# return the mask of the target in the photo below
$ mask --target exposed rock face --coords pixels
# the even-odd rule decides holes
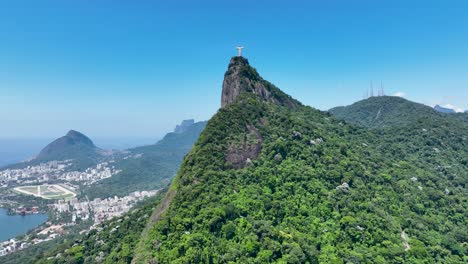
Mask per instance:
[[[313,140],[309,140],[311,141],[308,143],[311,143],[309,144],[313,146],[318,145],[322,143],[323,143],[323,139],[321,138],[317,138]],[[363,146],[367,146],[367,144],[363,143]]]
[[[176,126],[174,133],[176,133],[180,134],[184,132],[191,126],[195,123],[194,119],[189,119],[187,120],[183,120],[181,124]]]
[[[279,153],[278,153],[274,156],[274,160],[278,162],[281,162],[283,159],[282,155]]]
[[[270,102],[286,106],[293,107],[300,103],[284,93],[272,84],[262,78],[253,67],[250,66],[247,59],[238,56],[232,58],[229,64],[227,72],[225,73],[222,90],[221,107],[223,107],[235,101],[236,98],[243,92],[248,92],[256,94],[264,100]]]
[[[295,131],[294,130],[292,134],[293,138],[298,139],[300,139],[302,136],[303,135],[299,132]]]
[[[408,251],[411,247],[409,243],[408,242],[408,235],[404,232],[406,231],[402,230],[400,236],[403,242],[405,252],[406,251]]]
[[[457,112],[453,109],[445,107],[439,106],[441,105],[436,105],[435,107],[434,105],[434,109],[439,112],[444,113],[455,113]]]
[[[251,164],[254,159],[260,154],[262,148],[262,144],[263,140],[257,128],[248,124],[246,127],[246,136],[239,142],[234,143],[230,145],[226,156],[226,160],[230,163],[232,167],[237,169],[245,167],[247,165]]]
[[[348,184],[349,183],[344,182],[343,184],[336,187],[336,190],[339,191],[341,190],[342,191],[346,193],[348,193],[350,188]]]

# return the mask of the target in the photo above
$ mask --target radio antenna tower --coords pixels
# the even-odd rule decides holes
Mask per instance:
[[[382,80],[381,82],[381,89],[380,87],[381,91],[381,96],[385,96],[383,84]]]
[[[380,98],[381,94],[382,82],[382,80],[379,88],[378,91],[378,95]]]
[[[373,81],[371,81],[370,96],[370,97],[374,97],[373,85]]]

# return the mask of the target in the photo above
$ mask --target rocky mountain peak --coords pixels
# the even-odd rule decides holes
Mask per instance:
[[[442,113],[455,113],[457,112],[453,109],[446,107],[441,106],[439,105],[435,105],[434,107],[434,111],[435,110]]]
[[[174,133],[176,133],[180,134],[184,132],[191,126],[195,123],[195,120],[193,119],[186,119],[188,120],[183,120],[179,126],[178,124],[174,130]]]
[[[80,143],[86,145],[95,147],[94,146],[94,144],[90,138],[89,138],[85,135],[79,132],[74,130],[70,130],[65,136],[64,138],[66,138],[68,142],[73,144]]]
[[[97,148],[94,144],[90,138],[79,132],[74,130],[70,130],[66,135],[59,138],[55,140],[42,149],[36,159],[41,160],[62,160],[71,158],[81,154],[79,153],[93,153]]]
[[[255,94],[264,100],[268,102],[290,107],[294,107],[300,104],[299,102],[295,100],[275,86],[261,77],[258,73],[255,68],[251,67],[247,59],[241,56],[237,56],[232,58],[229,64],[228,69],[225,74],[222,88],[221,107],[225,107],[236,100],[237,97],[242,93],[246,92]]]

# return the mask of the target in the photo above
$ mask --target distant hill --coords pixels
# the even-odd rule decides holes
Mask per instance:
[[[59,138],[50,143],[41,150],[38,155],[31,160],[7,166],[7,168],[20,168],[31,165],[34,165],[55,160],[73,160],[73,165],[67,169],[76,170],[82,170],[95,165],[102,156],[104,152],[102,150],[95,146],[91,139],[89,139],[86,135],[74,130],[70,130],[66,135]]]
[[[129,158],[122,159],[117,158],[115,165],[117,169],[122,171],[110,178],[101,181],[82,190],[89,198],[114,196],[115,195],[122,196],[134,191],[158,189],[168,185],[176,173],[184,156],[189,152],[199,135],[206,125],[206,122],[199,122],[183,121],[181,125],[177,126],[174,132],[169,133],[162,139],[155,144],[146,146],[139,147],[128,150],[122,155]]]
[[[194,119],[189,119],[187,120],[183,120],[181,124],[176,126],[175,130],[174,128],[174,133],[182,133],[192,125],[195,123]]]
[[[79,132],[74,130],[70,130],[66,135],[55,140],[42,149],[38,155],[35,159],[40,161],[61,160],[71,159],[76,158],[76,155],[83,155],[87,154],[90,155],[94,155],[98,149],[94,144],[88,137],[83,134]]]
[[[371,97],[367,99],[359,101],[348,106],[341,106],[330,109],[328,112],[340,119],[344,120],[350,123],[370,128],[392,128],[424,123],[429,119],[435,124],[442,124],[448,122],[456,122],[460,121],[468,123],[468,113],[442,113],[426,105],[410,101],[401,97],[387,96],[380,96],[378,97]]]
[[[447,115],[439,112],[428,106],[410,101],[400,97],[388,96],[380,96],[378,97],[371,97],[367,99],[359,101],[351,105],[336,107],[329,110],[329,112],[338,118],[345,120],[348,122],[366,127],[375,128],[379,128],[403,126],[420,122],[424,122],[425,119],[430,118],[434,121],[444,122],[448,120],[464,120],[466,115],[462,114]]]
[[[454,109],[443,107],[439,105],[435,105],[434,107],[434,111],[435,110],[442,113],[456,113],[456,111]]]

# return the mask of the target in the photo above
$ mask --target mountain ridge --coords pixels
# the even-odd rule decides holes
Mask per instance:
[[[83,191],[89,198],[102,197],[127,194],[133,191],[150,190],[159,189],[168,185],[177,172],[177,170],[183,158],[189,151],[206,124],[206,120],[187,124],[187,122],[182,130],[178,124],[174,132],[167,133],[163,138],[154,144],[127,149],[128,154],[125,155],[126,158],[115,163],[114,166],[121,171],[109,178],[101,181],[92,186],[87,187]]]
[[[354,103],[348,106],[335,107],[329,110],[332,115],[358,125],[373,128],[378,128],[407,125],[411,123],[418,122],[425,118],[425,116],[430,116],[439,120],[443,120],[451,117],[438,112],[434,109],[428,106],[418,103],[412,102],[403,98],[395,96],[381,96],[377,97],[372,97]]]
[[[424,123],[427,118],[431,119],[442,124],[448,122],[463,122],[468,123],[468,116],[464,113],[442,113],[431,107],[426,105],[410,101],[401,97],[391,96],[378,96],[358,101],[350,105],[331,108],[328,112],[338,118],[353,124],[370,128],[385,128],[409,126],[413,124]]]

